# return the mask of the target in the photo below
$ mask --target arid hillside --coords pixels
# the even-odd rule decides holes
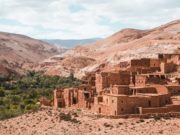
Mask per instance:
[[[2,121],[0,121],[0,130],[2,135],[59,135],[97,135],[152,135],[179,135],[180,131],[180,122],[179,118],[160,118],[158,117],[146,119],[132,118],[126,119],[122,118],[118,119],[111,119],[102,117],[98,117],[91,113],[85,111],[79,110],[71,110],[73,111],[61,109],[60,111],[55,111],[51,109],[43,109],[37,112],[25,114],[21,116],[14,118]]]
[[[0,35],[0,70],[1,68],[0,73],[3,74],[7,75],[12,72],[17,73],[23,73],[24,70],[22,69],[26,69],[43,60],[54,55],[61,53],[62,50],[59,49],[49,44],[39,40],[33,39],[27,36],[14,34],[1,32]]]
[[[159,53],[170,53],[172,52],[179,47],[180,47],[180,20],[176,20],[153,29],[146,30],[128,29],[124,29],[116,33],[111,36],[97,42],[93,44],[83,45],[84,46],[79,46],[68,51],[62,55],[55,57],[63,57],[67,59],[69,57],[79,57],[77,58],[84,57],[90,59],[94,59],[94,62],[92,63],[87,64],[83,67],[79,68],[75,67],[77,62],[74,63],[74,67],[76,68],[75,73],[77,77],[80,77],[86,72],[92,71],[98,68],[101,64],[106,63],[116,64],[117,63],[121,61],[127,61],[134,58],[149,57],[157,57],[158,52]],[[62,62],[56,61],[49,59],[49,62],[53,61],[53,67],[49,65],[51,65],[52,64],[47,65],[45,69],[46,69],[47,73],[50,74],[49,70],[50,68],[52,72],[53,69],[58,69],[58,67],[62,67],[66,69],[70,67],[72,67],[69,69],[73,70],[72,63],[69,65],[67,61],[67,64],[63,64]],[[56,74],[60,75],[64,75],[63,71],[61,73],[57,72],[56,73]],[[55,74],[55,73],[54,71],[53,74]]]

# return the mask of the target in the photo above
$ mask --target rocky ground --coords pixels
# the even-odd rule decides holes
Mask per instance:
[[[160,134],[169,135],[179,135],[180,131],[180,119],[176,118],[164,119],[141,119],[137,118],[121,119],[116,119],[100,118],[90,113],[79,110],[71,111],[67,110],[63,110],[55,111],[50,108],[46,108],[36,112],[27,114],[14,118],[2,121],[0,121],[0,135],[85,135],[102,135],[106,134],[117,135],[121,134],[124,135],[156,135]],[[70,115],[66,114],[70,111]]]

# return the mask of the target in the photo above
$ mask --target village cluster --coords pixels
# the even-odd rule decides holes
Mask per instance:
[[[55,108],[64,107],[72,107],[84,109],[89,109],[90,111],[106,115],[114,115],[114,116],[126,114],[138,114],[157,113],[180,112],[180,50],[176,50],[173,54],[158,54],[158,58],[151,58],[133,59],[128,62],[121,62],[117,65],[112,67],[108,66],[102,65],[102,69],[100,69],[93,73],[89,73],[84,77],[82,85],[78,87],[74,88],[56,89],[54,92],[53,104]]]

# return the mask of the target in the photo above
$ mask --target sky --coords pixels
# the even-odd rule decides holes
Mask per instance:
[[[180,0],[0,0],[0,31],[14,33],[22,34],[30,36],[34,38],[45,39],[81,39],[98,37],[99,38],[103,38],[109,36],[114,33],[122,29],[126,28],[145,29],[149,29],[174,20],[180,19]]]

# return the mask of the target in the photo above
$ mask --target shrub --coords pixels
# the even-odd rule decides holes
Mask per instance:
[[[0,105],[4,105],[4,103],[3,99],[0,99]]]
[[[140,119],[139,122],[145,122],[144,119]]]
[[[11,98],[11,102],[14,104],[19,104],[20,100],[21,102],[21,97],[18,95],[12,95]]]
[[[0,97],[4,97],[5,96],[5,92],[1,87],[0,89]]]
[[[37,111],[39,107],[38,105],[31,104],[27,104],[29,105],[26,105],[25,109],[28,111],[31,111],[29,110],[33,111]]]
[[[73,123],[80,123],[78,124],[82,123],[78,120],[74,118],[73,119],[70,113],[66,114],[64,113],[60,113],[60,119],[64,120],[65,121],[69,121]]]
[[[161,117],[157,115],[155,117],[154,115],[154,120],[157,121],[157,120],[161,120]]]

